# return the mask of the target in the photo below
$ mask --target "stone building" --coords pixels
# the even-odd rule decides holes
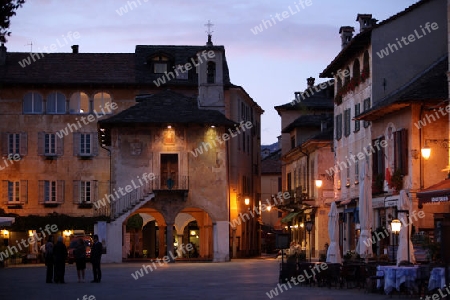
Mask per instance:
[[[358,203],[362,198],[359,192],[359,179],[365,159],[369,160],[373,216],[371,223],[372,231],[380,231],[390,227],[391,221],[398,217],[399,190],[406,190],[414,211],[422,211],[427,217],[413,220],[417,241],[427,235],[433,240],[434,230],[433,214],[448,212],[448,200],[430,205],[431,196],[420,197],[422,193],[429,192],[433,195],[448,194],[448,181],[444,180],[448,172],[448,117],[437,113],[446,108],[448,103],[448,14],[446,1],[436,0],[422,0],[379,23],[369,14],[358,14],[356,18],[360,25],[359,32],[353,37],[354,27],[344,25],[340,30],[342,49],[322,73],[321,77],[328,78],[332,77],[336,80],[334,113],[335,117],[334,145],[336,153],[334,169],[336,200],[339,204],[341,216],[340,230],[341,234],[340,243],[344,252],[355,249],[360,233],[358,213]],[[376,255],[387,253],[393,260],[396,242],[395,235],[391,234],[372,247]],[[432,155],[428,160],[421,156],[421,148],[432,148]],[[432,187],[438,182],[442,185]]]
[[[320,258],[320,254],[324,254],[325,244],[329,241],[327,229],[329,205],[334,198],[332,179],[326,172],[327,168],[333,163],[334,157],[332,150],[333,120],[333,80],[314,85],[315,78],[309,77],[307,81],[307,88],[302,92],[295,92],[295,100],[290,103],[274,107],[281,117],[282,135],[282,190],[289,192],[291,196],[289,200],[278,205],[278,209],[286,213],[281,221],[284,229],[291,234],[291,241],[296,243],[311,257]],[[310,232],[307,232],[306,222],[314,224]]]
[[[196,245],[197,257],[226,262],[231,258],[259,254],[258,217],[252,218],[234,229],[229,226],[229,221],[260,202],[260,115],[264,112],[242,87],[231,84],[224,46],[214,46],[209,35],[207,46],[136,46],[135,53],[80,53],[77,45],[72,47],[74,53],[58,53],[42,55],[23,53],[9,53],[2,44],[0,59],[0,107],[2,122],[0,126],[2,137],[1,149],[5,166],[0,172],[2,201],[0,205],[4,212],[22,218],[31,214],[44,217],[50,214],[68,216],[70,220],[85,220],[86,229],[95,228],[106,248],[105,262],[118,262],[127,257],[128,241],[125,225],[130,217],[138,214],[145,220],[139,235],[139,255],[179,257],[193,256],[183,251],[188,243]],[[80,229],[75,221],[59,226],[60,231]],[[30,57],[34,62],[24,67],[18,63]],[[15,228],[18,236],[25,231],[39,228]],[[29,227],[38,226],[28,222]],[[54,222],[50,216],[46,221]]]

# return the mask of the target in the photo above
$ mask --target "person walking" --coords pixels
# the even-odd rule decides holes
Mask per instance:
[[[65,265],[66,259],[68,254],[67,249],[63,242],[63,237],[59,236],[53,250],[54,264],[54,282],[57,283],[65,283],[64,277],[65,273]]]
[[[54,236],[50,235],[46,244],[45,245],[45,264],[47,268],[46,273],[46,283],[53,283],[54,268],[53,259],[53,237]]]
[[[93,271],[94,280],[91,281],[91,283],[100,283],[101,281],[101,270],[100,265],[102,253],[103,248],[102,243],[99,242],[97,233],[93,237],[94,243],[91,249],[91,260]]]
[[[77,247],[74,250],[74,254],[76,265],[77,270],[78,282],[85,282],[85,278],[86,260],[86,249],[85,244],[83,238],[79,238]]]

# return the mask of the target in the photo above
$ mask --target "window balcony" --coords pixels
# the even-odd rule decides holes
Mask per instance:
[[[174,178],[160,178],[162,177],[158,175],[154,177],[153,184],[153,190],[156,191],[160,190],[169,191],[173,190],[174,191],[180,190],[184,191],[188,191],[189,189],[189,176],[177,176]]]
[[[153,185],[153,191],[156,195],[156,199],[160,199],[164,201],[171,199],[178,199],[182,201],[187,201],[187,197],[189,189],[189,176],[184,176],[180,175],[173,178],[169,177],[169,178],[162,177],[158,175],[156,175],[152,183]]]

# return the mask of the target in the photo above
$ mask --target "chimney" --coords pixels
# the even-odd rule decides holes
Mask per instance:
[[[342,50],[350,42],[353,36],[354,28],[355,27],[347,26],[341,26],[339,32],[341,36],[341,44]]]
[[[72,50],[72,53],[76,54],[79,53],[79,45],[73,45],[71,46]]]
[[[7,48],[5,47],[3,43],[2,43],[0,47],[0,66],[5,65],[6,59]]]
[[[312,88],[314,87],[315,79],[316,78],[310,77],[308,78],[307,79],[307,88]]]
[[[363,31],[371,28],[376,24],[377,20],[372,18],[372,14],[358,14],[356,20],[357,21],[360,23],[360,32],[364,32]]]

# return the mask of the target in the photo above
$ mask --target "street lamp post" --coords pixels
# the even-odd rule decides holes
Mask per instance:
[[[309,240],[309,251],[310,249],[309,254],[309,260],[311,263],[311,253],[312,249],[311,244],[311,231],[313,226],[313,222],[311,220],[307,220],[309,221],[306,221],[305,225],[307,232],[308,230]]]
[[[391,229],[394,234],[393,243],[393,261],[397,260],[396,259],[395,250],[395,236],[400,232],[401,226],[401,222],[397,219],[393,219],[391,222]]]

